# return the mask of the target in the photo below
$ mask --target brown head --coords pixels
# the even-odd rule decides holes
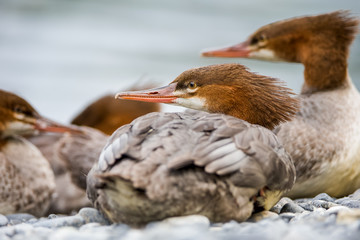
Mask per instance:
[[[3,138],[14,135],[20,135],[33,134],[37,131],[58,132],[79,132],[79,130],[64,126],[51,121],[40,116],[36,110],[26,101],[20,97],[16,95],[6,91],[0,90],[0,138]]]
[[[335,12],[314,16],[310,16],[294,18],[273,23],[262,27],[250,36],[245,42],[226,48],[210,51],[203,52],[202,55],[209,57],[238,57],[277,61],[297,62],[305,64],[305,84],[303,88],[303,93],[309,93],[317,91],[334,89],[347,84],[346,78],[347,72],[347,60],[349,51],[349,47],[358,31],[359,19],[351,16],[348,11],[337,11]]]
[[[298,105],[297,100],[291,97],[292,93],[291,90],[285,87],[276,79],[263,76],[249,72],[246,67],[239,64],[221,64],[187,70],[181,74],[172,82],[167,86],[159,88],[141,91],[124,92],[117,94],[116,98],[126,99],[150,102],[157,102],[174,104],[194,109],[201,110],[213,113],[221,113],[233,116],[247,121],[254,124],[258,124],[271,129],[281,122],[289,120],[296,113]]]

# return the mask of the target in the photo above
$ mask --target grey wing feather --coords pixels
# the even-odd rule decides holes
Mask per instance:
[[[209,127],[209,118],[198,120],[193,129],[200,132],[208,133],[208,137],[201,136],[192,151],[190,150],[180,157],[170,158],[168,166],[175,169],[186,165],[192,163],[198,166],[204,167],[206,172],[220,175],[226,175],[233,174],[232,178],[239,186],[260,188],[266,186],[270,188],[279,190],[290,189],[294,182],[295,178],[295,169],[290,157],[286,152],[273,133],[269,130],[226,115],[211,115],[211,127]]]
[[[135,120],[130,124],[122,127],[115,132],[104,149],[99,160],[100,172],[111,171],[124,179],[132,179],[135,185],[145,187],[146,178],[158,170],[159,166],[164,165],[171,171],[183,168],[192,164],[204,168],[206,172],[221,176],[230,175],[233,182],[239,186],[260,188],[266,186],[281,189],[287,188],[292,185],[294,181],[286,181],[286,179],[294,179],[294,167],[289,156],[285,152],[271,131],[248,123],[230,116],[191,111],[183,113],[155,113],[149,114]],[[139,162],[131,167],[131,176],[125,174],[120,167],[115,171],[114,166],[120,162],[124,165],[126,161]],[[277,177],[271,176],[275,173],[280,175]]]
[[[71,173],[72,179],[75,184],[82,189],[86,189],[86,176],[89,171],[94,164],[99,158],[101,152],[108,139],[108,136],[97,130],[92,128],[86,127],[80,127],[80,128],[84,134],[66,134],[59,140],[59,144],[57,144],[57,149],[56,151],[61,159],[67,164],[67,167]]]

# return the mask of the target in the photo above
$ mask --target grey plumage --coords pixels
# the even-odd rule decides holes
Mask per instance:
[[[86,177],[91,168],[94,164],[99,158],[101,151],[103,147],[106,143],[109,137],[98,130],[88,127],[83,126],[79,128],[83,134],[70,134],[66,133],[59,141],[58,145],[57,150],[59,156],[66,165],[67,169],[71,173],[74,184],[80,188],[86,190]]]
[[[360,95],[349,79],[347,79],[349,87],[345,87],[331,91],[326,91],[314,93],[310,95],[300,95],[301,102],[302,106],[299,112],[293,120],[282,124],[275,129],[275,133],[282,142],[285,148],[292,158],[296,167],[296,172],[297,180],[294,186],[286,195],[292,198],[297,198],[312,197],[322,192],[325,192],[334,197],[341,197],[350,194],[360,187],[360,182],[360,110]]]
[[[55,187],[54,175],[47,161],[38,149],[33,145],[20,136],[6,138],[6,142],[1,146],[0,159],[0,185],[1,189],[0,194],[0,214],[9,214],[23,212],[29,213],[39,217],[45,214],[50,204]],[[0,145],[4,142],[0,141]]]
[[[248,218],[252,213],[256,196],[259,204],[266,208],[271,207],[280,196],[282,192],[291,188],[295,180],[295,170],[291,159],[273,133],[267,129],[230,116],[194,111],[187,111],[183,113],[151,113],[139,118],[117,130],[110,138],[101,155],[98,162],[88,174],[87,183],[88,196],[94,204],[98,208],[114,222],[122,222],[134,225],[143,225],[150,221],[159,220],[169,217],[196,214],[206,215],[213,222],[233,220],[242,221]],[[259,191],[265,189],[265,196],[258,196]]]
[[[53,134],[43,133],[39,135],[28,138],[43,154],[50,164],[55,176],[56,188],[52,198],[51,204],[49,209],[49,213],[63,213],[67,214],[78,210],[83,207],[90,206],[91,204],[88,199],[85,192],[86,188],[86,176],[95,162],[98,160],[100,153],[103,147],[107,142],[108,136],[95,129],[87,127],[77,127],[83,133],[79,134],[72,134],[68,133],[62,134]]]

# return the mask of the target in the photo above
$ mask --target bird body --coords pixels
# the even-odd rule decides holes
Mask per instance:
[[[41,216],[45,214],[50,204],[55,187],[54,175],[48,161],[36,147],[22,136],[35,134],[39,131],[58,132],[76,132],[76,130],[58,124],[40,116],[32,106],[28,102],[16,95],[2,90],[0,90],[0,181],[0,214],[7,214],[23,212],[32,214],[36,216]]]
[[[278,129],[275,129],[276,134],[283,143],[285,148],[291,155],[296,166],[297,174],[297,182],[291,191],[287,192],[287,196],[294,198],[312,196],[325,192],[330,195],[336,197],[344,196],[352,193],[360,187],[360,110],[360,96],[355,87],[351,83],[351,87],[335,90],[315,93],[310,96],[304,95],[300,96],[301,104],[300,111],[292,121],[280,125]]]
[[[337,11],[329,13],[313,16],[298,17],[269,24],[262,27],[249,36],[247,40],[239,44],[226,48],[204,52],[202,56],[215,57],[233,57],[302,63],[304,67],[304,82],[299,98],[301,106],[300,110],[291,121],[280,124],[274,131],[283,143],[285,148],[292,157],[296,168],[297,180],[293,188],[287,195],[294,198],[312,197],[324,191],[334,197],[341,197],[351,193],[360,187],[360,94],[353,84],[347,70],[348,63],[349,47],[358,31],[359,19],[350,16],[349,11]]]
[[[2,141],[1,147],[0,158],[1,178],[0,182],[1,190],[1,195],[0,212],[3,214],[10,214],[18,212],[26,212],[38,216],[44,215],[48,208],[55,188],[54,175],[47,160],[36,147],[22,137],[12,137],[6,139],[6,142]]]
[[[297,101],[291,98],[289,89],[279,85],[276,80],[248,72],[246,68],[237,64],[224,64],[192,69],[184,72],[168,86],[151,90],[120,93],[116,97],[154,102],[164,102],[195,107],[208,112],[190,111],[182,113],[152,113],[139,118],[117,130],[110,138],[100,156],[99,161],[89,173],[87,191],[90,199],[110,220],[140,226],[152,221],[161,220],[168,217],[195,214],[206,215],[213,223],[232,220],[244,221],[251,215],[254,209],[270,209],[284,192],[291,188],[295,179],[293,162],[275,136],[270,130],[280,122],[291,118],[297,108]],[[243,93],[242,101],[233,101],[231,96],[241,96],[235,93]],[[221,113],[231,113],[243,117],[246,121]]]

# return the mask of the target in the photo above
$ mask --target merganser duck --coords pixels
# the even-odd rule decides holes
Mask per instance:
[[[161,110],[159,104],[154,103],[121,101],[114,99],[114,95],[105,95],[92,103],[88,106],[74,118],[70,123],[81,126],[87,126],[98,129],[105,133],[105,134],[110,135],[117,129],[121,126],[129,123],[136,118],[151,112],[157,112]]]
[[[42,133],[26,138],[37,147],[48,161],[55,175],[56,188],[47,214],[70,214],[82,208],[92,206],[86,195],[86,176],[92,166],[98,159],[102,149],[108,140],[109,136],[96,129],[88,127],[71,125],[70,127],[79,130],[81,134],[66,133],[62,134],[56,134]]]
[[[43,216],[50,204],[55,187],[54,175],[47,160],[35,146],[21,136],[23,135],[34,134],[38,131],[57,132],[78,132],[75,130],[61,125],[41,117],[31,105],[23,99],[18,96],[0,89],[0,172],[1,176],[0,181],[1,190],[0,195],[0,214],[9,214],[23,212],[29,213],[38,216]]]
[[[119,127],[130,122],[136,118],[143,115],[160,110],[160,105],[156,103],[151,103],[121,100],[117,100],[111,95],[106,95],[87,106],[79,115],[72,120],[72,124],[79,125],[78,129],[84,134],[62,134],[64,135],[43,133],[28,138],[43,154],[49,161],[55,175],[56,188],[48,213],[69,214],[80,209],[91,205],[85,193],[86,187],[86,175],[94,164],[98,159],[102,149],[108,140],[107,134],[111,134]],[[139,87],[132,87],[133,91]]]
[[[297,101],[290,97],[292,91],[280,85],[277,80],[249,72],[244,66],[237,64],[225,64],[198,68],[186,71],[165,87],[141,91],[118,93],[117,98],[151,102],[175,104],[212,113],[195,111],[180,113],[152,113],[136,119],[132,123],[119,128],[111,137],[101,154],[98,163],[94,165],[87,178],[87,191],[90,199],[112,222],[121,222],[135,226],[141,226],[151,221],[161,220],[168,217],[196,214],[206,215],[212,222],[222,222],[231,220],[244,221],[252,214],[255,205],[262,209],[269,209],[277,202],[283,192],[291,188],[295,179],[295,170],[291,159],[270,129],[281,122],[289,120],[297,110]]]
[[[305,67],[304,74],[305,79],[299,99],[301,103],[301,109],[292,121],[283,123],[274,131],[283,143],[285,148],[291,155],[295,165],[297,180],[292,190],[286,194],[292,198],[312,197],[320,193],[325,192],[332,196],[337,197],[348,195],[360,187],[360,96],[353,84],[348,73],[347,66],[349,47],[353,40],[358,29],[359,19],[349,16],[349,11],[339,11],[320,15],[295,18],[273,23],[260,28],[244,42],[227,48],[204,52],[202,56],[217,57],[241,57],[259,59],[302,63]]]

